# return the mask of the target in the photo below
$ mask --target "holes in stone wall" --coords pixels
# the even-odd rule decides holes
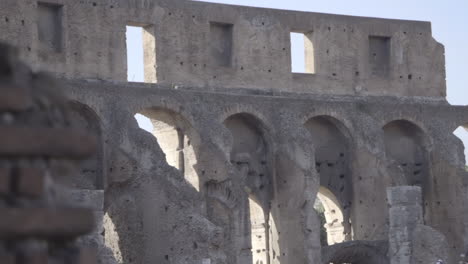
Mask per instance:
[[[375,36],[369,36],[369,59],[371,74],[375,76],[383,77],[387,77],[389,73],[390,69],[391,41],[391,37]]]
[[[138,23],[129,23],[126,27],[126,36],[127,58],[127,80],[130,82],[137,82],[156,83],[157,81],[156,66],[156,42],[154,34],[154,27],[150,25]]]
[[[166,162],[171,166],[177,169],[194,188],[199,190],[199,178],[195,167],[197,163],[196,151],[198,139],[192,127],[185,118],[178,114],[169,110],[157,108],[144,109],[140,114],[134,115],[141,129],[148,131],[156,138],[161,150],[165,153]]]
[[[233,138],[233,144],[231,152],[231,162],[237,166],[240,173],[239,177],[245,179],[246,186],[256,200],[266,203],[268,202],[267,191],[260,190],[261,186],[270,186],[270,177],[265,177],[265,175],[269,175],[267,157],[268,155],[266,143],[261,130],[257,125],[259,121],[249,114],[237,114],[230,117],[224,121],[224,125],[229,129]]]
[[[76,177],[72,177],[70,183],[73,188],[94,190],[99,189],[104,189],[106,184],[103,169],[103,157],[102,138],[99,118],[93,110],[87,106],[77,102],[73,102],[69,103],[70,109],[68,113],[70,120],[73,120],[72,126],[89,131],[98,138],[98,147],[96,152],[90,157],[84,160],[79,163],[79,175]]]
[[[253,263],[269,263],[268,258],[270,244],[269,237],[268,220],[271,197],[271,185],[268,157],[268,150],[262,129],[258,126],[259,120],[248,114],[241,113],[233,115],[225,120],[224,124],[229,130],[233,138],[233,143],[231,153],[231,163],[237,167],[238,175],[239,179],[245,184],[245,189],[249,195],[249,221],[250,229],[242,233],[250,234],[252,257]]]
[[[315,73],[315,63],[314,46],[312,40],[312,33],[304,33],[290,32],[291,50],[291,68],[293,73],[307,73],[311,74]]]
[[[425,133],[417,125],[405,120],[397,120],[391,122],[384,126],[384,137],[386,154],[392,165],[398,172],[403,174],[404,179],[392,179],[402,185],[415,185],[423,187],[428,179],[428,154],[425,146],[428,144]],[[399,177],[397,173],[394,177]]]
[[[210,22],[210,35],[211,53],[212,61],[213,65],[223,67],[232,67],[233,47],[233,25],[231,24],[214,22]]]
[[[63,30],[62,26],[63,6],[55,4],[48,3],[38,2],[37,7],[38,15],[37,26],[39,43],[42,50],[46,51],[60,53],[63,49]]]
[[[458,127],[453,133],[456,136],[463,142],[464,148],[464,156],[465,160],[463,160],[465,165],[465,168],[468,170],[468,128],[468,123],[467,125]]]

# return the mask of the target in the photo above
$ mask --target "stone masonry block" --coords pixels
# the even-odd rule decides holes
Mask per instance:
[[[0,98],[0,111],[12,111],[12,112],[28,110],[32,107],[32,99],[27,89],[20,87],[16,87],[1,85],[0,87],[0,91],[2,95]]]
[[[0,239],[23,238],[29,237],[46,238],[58,239],[75,237],[92,231],[94,227],[94,216],[91,210],[76,208],[68,209],[28,208],[0,208]]]
[[[10,169],[6,168],[0,168],[0,194],[8,194],[10,190],[10,182],[11,178]]]
[[[22,127],[0,126],[0,155],[17,156],[46,156],[58,158],[66,158],[77,159],[84,158],[93,153],[96,147],[96,139],[83,131],[78,131],[74,129],[62,128],[56,128],[34,127],[36,128]]]
[[[41,196],[44,192],[45,180],[45,172],[43,169],[35,168],[19,168],[18,171],[18,178],[19,176],[17,190],[18,194],[32,197],[36,198]]]
[[[15,256],[10,254],[4,254],[0,253],[0,263],[5,264],[16,264]]]
[[[408,206],[406,207],[393,207],[389,209],[390,228],[391,227],[399,227],[414,226],[423,222],[423,217],[422,208],[419,206]]]
[[[97,249],[88,248],[84,248],[80,250],[77,264],[97,264],[96,260],[97,258]]]
[[[395,206],[416,205],[414,204],[420,205],[422,202],[421,188],[416,186],[399,186],[397,187],[393,187],[387,188],[387,193],[388,201],[391,207]]]
[[[20,255],[18,262],[18,263],[23,264],[21,263],[28,264],[49,264],[48,259],[48,252],[46,251],[42,251],[44,252],[29,252],[26,254],[24,254]]]

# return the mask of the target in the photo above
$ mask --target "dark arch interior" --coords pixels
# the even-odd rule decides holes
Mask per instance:
[[[80,162],[79,169],[79,173],[78,177],[73,177],[70,180],[71,187],[82,189],[90,189],[92,190],[105,188],[105,180],[103,174],[103,155],[102,136],[99,118],[93,110],[85,105],[74,101],[69,103],[70,106],[68,114],[70,120],[73,120],[72,126],[90,131],[94,135],[97,137],[98,147],[97,152],[87,159]]]
[[[387,256],[388,242],[384,241],[349,241],[351,242],[346,242],[327,247],[322,251],[322,255],[323,263],[326,264],[332,263],[335,264],[389,264],[390,262]]]
[[[248,201],[247,220],[250,230],[246,230],[250,237],[252,254],[251,263],[261,263],[265,264],[269,263],[269,235],[268,228],[271,193],[271,175],[268,148],[262,128],[258,126],[259,122],[254,116],[247,114],[236,114],[224,120],[224,124],[231,133],[233,141],[231,152],[231,162],[237,168],[239,180],[245,183],[244,187],[248,194]]]
[[[351,238],[350,210],[352,201],[352,179],[350,167],[350,157],[348,133],[345,127],[337,120],[331,117],[325,116],[318,116],[309,120],[305,125],[311,135],[315,150],[315,164],[317,172],[320,174],[320,184],[321,186],[318,197],[322,206],[324,215],[326,222],[325,226],[327,231],[327,244],[332,244],[350,240]],[[319,208],[319,215],[322,213]]]
[[[415,185],[423,187],[426,183],[426,179],[428,178],[428,159],[427,146],[428,142],[424,133],[417,125],[405,120],[398,120],[389,123],[383,127],[386,155],[394,167],[398,168],[398,171],[403,174],[404,178],[394,184],[403,185]]]

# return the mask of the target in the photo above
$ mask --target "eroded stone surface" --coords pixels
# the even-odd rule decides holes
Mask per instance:
[[[461,142],[451,133],[458,127],[468,123],[468,107],[450,106],[446,101],[444,47],[431,37],[430,23],[242,7],[178,0],[120,0],[90,1],[58,0],[48,3],[25,0],[1,0],[0,5],[0,39],[18,46],[22,58],[36,69],[46,70],[63,80],[63,90],[70,98],[68,115],[75,125],[93,133],[98,140],[97,151],[80,165],[79,176],[70,180],[56,179],[79,191],[69,195],[92,205],[103,229],[97,229],[88,242],[100,246],[101,263],[248,264],[290,264],[319,263],[321,259],[320,232],[329,231],[322,243],[335,244],[338,249],[359,240],[365,245],[387,240],[391,254],[379,260],[386,263],[410,247],[409,258],[399,259],[399,264],[412,263],[411,257],[425,260],[434,257],[421,244],[413,243],[419,234],[420,224],[434,229],[420,237],[441,245],[441,259],[446,256],[444,236],[448,245],[450,260],[468,250],[466,191],[467,173],[464,168]],[[127,83],[125,29],[126,25],[143,27],[145,83]],[[291,73],[290,32],[302,32],[305,38],[306,73]],[[6,91],[2,111],[14,112],[31,108],[31,102]],[[423,189],[416,199],[401,189],[387,195],[387,187],[417,185]],[[149,132],[141,130],[133,117],[138,113],[148,117],[154,128]],[[8,190],[9,180],[0,169],[0,195]],[[54,172],[69,171],[67,164],[51,162]],[[0,121],[11,124],[11,113],[4,113]],[[63,143],[73,138],[64,134],[56,137]],[[321,202],[324,218],[314,210]],[[43,88],[43,92],[54,98],[58,95]],[[79,136],[71,142],[82,148]],[[23,151],[31,151],[32,143]],[[63,148],[52,153],[63,153]]]

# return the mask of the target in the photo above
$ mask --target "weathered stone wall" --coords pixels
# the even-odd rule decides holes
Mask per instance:
[[[365,245],[374,245],[373,240],[388,241],[389,225],[386,195],[387,187],[412,184],[423,188],[423,223],[443,234],[447,239],[452,257],[466,251],[467,232],[466,183],[462,144],[452,133],[459,125],[468,123],[468,108],[450,106],[445,100],[445,81],[443,47],[431,38],[430,23],[331,15],[229,6],[187,1],[103,0],[99,1],[51,0],[39,3],[31,0],[2,0],[0,6],[0,39],[19,46],[23,58],[38,68],[64,78],[64,89],[71,99],[73,119],[94,132],[99,137],[98,152],[82,164],[80,178],[69,183],[81,193],[103,194],[104,201],[95,204],[96,213],[103,215],[104,239],[96,232],[88,242],[104,243],[102,252],[113,251],[110,260],[122,263],[184,263],[243,264],[258,261],[287,264],[317,263],[321,262],[320,223],[314,205],[320,190],[327,188],[335,209],[327,211],[329,231],[344,230],[344,234],[334,240],[360,240]],[[146,81],[158,84],[126,83],[125,25],[144,26]],[[306,54],[310,55],[313,43],[314,74],[291,74],[289,32],[304,32],[308,39]],[[156,127],[152,134],[141,130],[134,118],[135,113],[146,114]],[[336,247],[361,245],[352,241]]]
[[[149,84],[122,84],[98,82],[68,81],[68,89],[76,100],[84,102],[100,113],[107,139],[106,148],[110,151],[118,146],[138,165],[123,165],[121,170],[113,171],[109,176],[109,181],[120,178],[123,170],[128,177],[141,178],[144,173],[158,173],[168,165],[150,163],[163,157],[151,135],[138,129],[133,115],[144,109],[152,107],[172,110],[183,116],[190,124],[190,129],[200,136],[198,145],[196,169],[198,173],[200,185],[200,195],[209,191],[226,209],[214,209],[210,199],[206,200],[208,211],[225,212],[229,217],[222,222],[221,215],[208,217],[225,228],[225,232],[234,232],[224,245],[242,250],[234,245],[240,241],[236,238],[233,225],[245,225],[245,219],[237,209],[248,198],[236,160],[231,161],[232,135],[223,123],[229,117],[238,113],[254,116],[265,137],[272,156],[273,193],[270,219],[275,219],[270,227],[281,235],[272,241],[287,241],[274,246],[276,256],[288,256],[288,243],[306,243],[308,248],[294,256],[304,256],[306,252],[317,252],[311,241],[301,237],[301,233],[318,232],[317,226],[311,226],[308,218],[315,214],[307,205],[314,203],[320,184],[319,177],[314,168],[316,162],[312,152],[314,148],[313,138],[306,128],[307,121],[317,116],[326,116],[338,120],[349,133],[349,170],[352,184],[343,186],[351,189],[349,199],[351,206],[350,213],[354,240],[386,240],[388,233],[388,214],[385,193],[388,186],[401,185],[400,180],[404,174],[403,168],[394,169],[394,162],[385,150],[385,126],[395,120],[406,120],[419,127],[431,142],[427,150],[431,160],[428,173],[424,175],[430,184],[424,187],[429,195],[425,203],[425,223],[443,233],[447,238],[454,255],[463,251],[464,221],[462,214],[465,210],[460,194],[464,193],[462,164],[458,151],[453,151],[453,146],[460,146],[452,131],[468,119],[467,107],[454,107],[445,103],[415,98],[402,100],[388,97],[322,97],[301,95],[275,96],[268,94],[241,94],[207,93],[194,90],[176,90],[155,85],[148,89]],[[307,231],[290,234],[298,224]],[[161,172],[161,177],[168,180],[176,175]],[[215,191],[208,189],[206,183],[218,183]],[[137,193],[136,188],[128,185],[128,193]],[[151,166],[162,167],[151,171]],[[146,144],[137,143],[144,139]],[[121,163],[111,158],[117,165]],[[149,199],[144,194],[141,199]],[[193,195],[198,196],[194,188]]]
[[[242,88],[322,94],[419,96],[445,97],[445,75],[444,48],[432,38],[430,23],[409,21],[344,16],[232,6],[190,1],[106,0],[96,1],[50,0],[38,2],[31,0],[3,0],[0,4],[0,39],[18,46],[26,59],[38,68],[71,78],[95,79],[113,81],[125,81],[127,77],[125,30],[126,25],[137,25],[145,28],[145,68],[147,81],[193,87],[220,87],[227,89]],[[307,61],[314,60],[314,74],[296,74],[291,72],[290,32],[303,32],[313,45],[306,45]]]
[[[423,198],[421,188],[416,186],[400,186],[387,188],[387,195],[389,203],[389,221],[390,225],[389,242],[389,256],[392,264],[441,263],[455,263],[455,258],[450,259],[449,250],[449,246],[444,235],[428,226],[424,225],[423,214]]]

